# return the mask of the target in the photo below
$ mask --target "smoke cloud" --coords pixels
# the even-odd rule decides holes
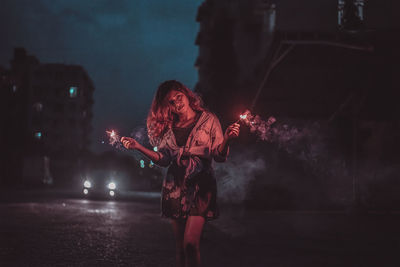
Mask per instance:
[[[243,153],[232,153],[227,162],[217,164],[215,169],[218,183],[218,196],[222,201],[237,204],[242,203],[245,199],[249,189],[249,185],[258,175],[266,170],[266,164],[263,158],[257,157],[254,151],[248,150]]]
[[[250,135],[255,135],[259,141],[254,144],[238,148],[233,147],[232,152],[227,162],[223,164],[218,164],[216,169],[219,189],[219,197],[222,201],[239,204],[244,202],[258,204],[268,207],[292,208],[307,207],[315,208],[326,205],[341,205],[351,200],[352,184],[348,155],[344,155],[334,127],[327,122],[280,118],[276,120],[273,116],[266,120],[247,111],[241,118],[241,124],[250,129]]]
[[[242,116],[240,121],[249,127],[251,133],[255,134],[261,141],[266,141],[277,145],[279,150],[283,150],[291,156],[303,162],[307,168],[311,168],[314,174],[327,174],[331,175],[339,171],[344,176],[348,175],[347,170],[343,169],[344,163],[343,155],[338,154],[329,143],[336,139],[332,135],[333,129],[326,122],[310,121],[305,121],[290,119],[282,119],[278,120],[271,116],[266,120],[257,115],[253,115],[250,111],[246,111]]]

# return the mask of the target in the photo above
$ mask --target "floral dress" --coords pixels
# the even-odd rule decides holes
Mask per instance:
[[[196,123],[193,127],[184,145],[178,146],[173,129],[169,129],[164,135],[158,147],[158,151],[163,155],[162,159],[156,164],[169,167],[166,176],[163,181],[161,205],[163,217],[178,219],[185,219],[189,216],[202,216],[207,220],[218,218],[217,195],[217,188],[211,161],[224,162],[228,155],[222,155],[218,152],[218,148],[223,140],[223,135],[220,123],[217,117],[209,112],[203,111]]]

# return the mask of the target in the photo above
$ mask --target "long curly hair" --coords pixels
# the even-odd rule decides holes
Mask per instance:
[[[181,92],[188,98],[190,107],[195,111],[205,111],[202,99],[198,95],[193,92],[180,82],[175,80],[169,80],[160,84],[153,100],[147,119],[147,127],[149,139],[152,145],[158,145],[161,140],[168,129],[172,127],[172,123],[178,119],[177,115],[171,112],[170,108],[166,100],[166,97],[169,92],[173,90]]]

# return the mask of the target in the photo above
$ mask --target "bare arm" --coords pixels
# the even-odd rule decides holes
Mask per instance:
[[[163,157],[162,153],[156,152],[146,148],[139,143],[134,139],[129,137],[123,137],[122,136],[121,141],[123,145],[126,149],[137,150],[139,151],[146,156],[152,161],[155,163],[156,163],[162,159]]]
[[[226,155],[228,150],[229,146],[231,140],[238,137],[239,135],[240,128],[240,124],[236,123],[234,123],[227,128],[224,134],[224,138],[223,141],[218,148],[218,152],[222,155]]]

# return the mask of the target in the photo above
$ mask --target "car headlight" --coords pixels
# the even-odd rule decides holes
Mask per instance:
[[[87,180],[84,182],[84,187],[87,188],[91,188],[91,182]]]
[[[112,190],[116,189],[116,184],[114,182],[110,182],[108,185],[108,187],[111,191]]]

